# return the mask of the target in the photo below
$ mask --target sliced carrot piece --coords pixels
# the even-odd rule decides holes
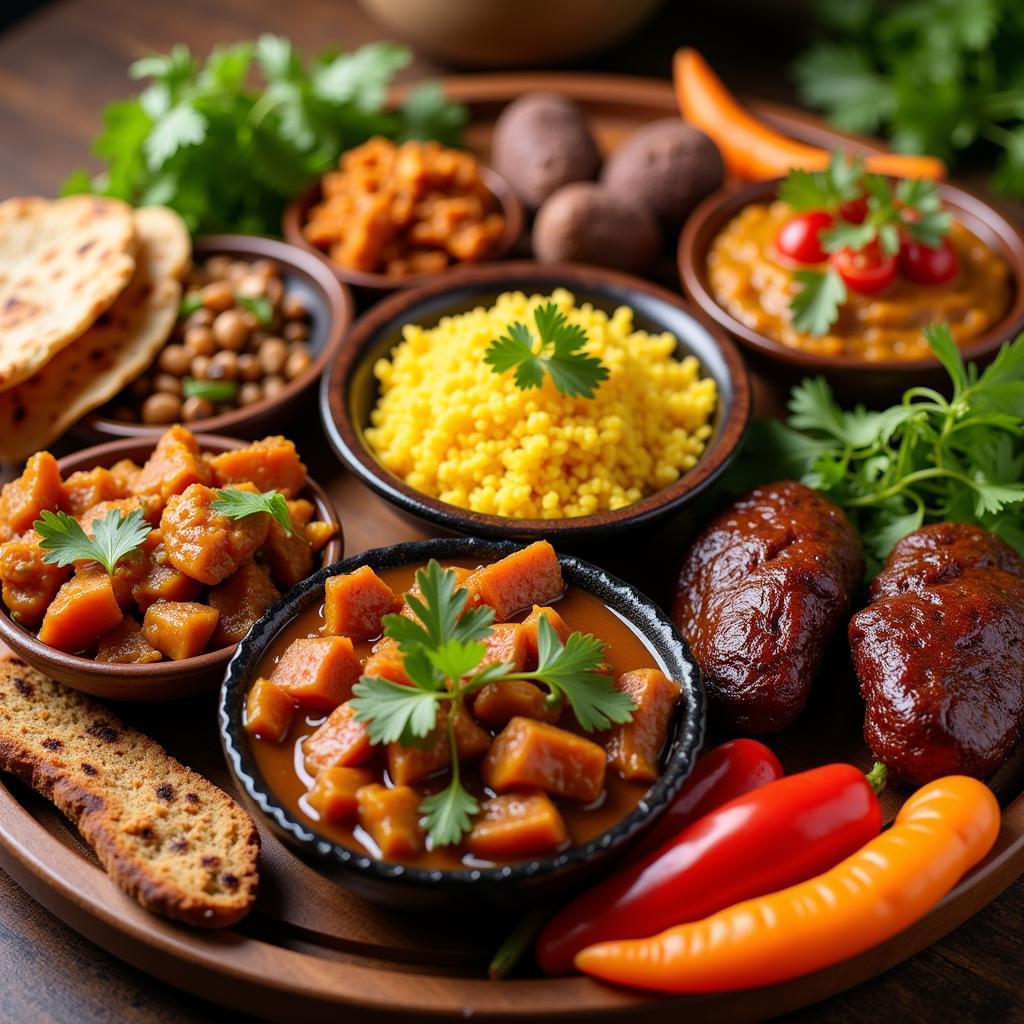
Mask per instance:
[[[134,495],[156,495],[164,504],[171,495],[181,494],[192,484],[209,484],[213,482],[213,473],[201,456],[198,442],[189,430],[179,425],[173,425],[161,436],[152,454],[132,481],[131,490]]]
[[[465,842],[471,853],[482,858],[495,861],[514,860],[549,854],[557,851],[567,840],[567,830],[561,815],[548,796],[543,793],[511,793],[484,801]]]
[[[370,640],[380,636],[382,632],[381,618],[385,615],[399,610],[401,603],[392,590],[369,566],[363,566],[351,573],[330,577],[325,583],[325,633],[348,636],[357,641]]]
[[[350,639],[345,637],[298,638],[289,645],[271,675],[274,682],[288,693],[295,702],[305,707],[322,710],[331,710],[350,698],[352,689],[361,674],[361,666]]]
[[[298,536],[287,530],[275,520],[270,523],[265,542],[260,551],[260,556],[267,564],[276,585],[283,590],[287,590],[309,575],[313,567],[313,550],[308,540],[303,536]]]
[[[150,645],[143,635],[139,623],[130,615],[125,615],[120,623],[98,640],[95,658],[99,662],[133,664],[145,664],[159,662],[162,656],[157,650]]]
[[[410,680],[405,670],[403,657],[396,641],[385,636],[375,647],[372,653],[366,660],[364,666],[364,674],[371,676],[379,676],[401,685],[410,685]]]
[[[531,612],[524,620],[522,624],[527,644],[528,660],[531,665],[536,666],[539,654],[538,643],[538,625],[541,617],[547,619],[561,643],[565,644],[573,631],[554,608],[535,604]]]
[[[516,612],[535,604],[544,604],[560,596],[564,590],[561,568],[553,547],[546,541],[538,541],[472,573],[466,581],[471,603],[486,604],[493,607],[497,621],[507,620]]]
[[[245,563],[227,580],[212,589],[208,598],[210,605],[220,611],[220,617],[213,641],[218,647],[237,643],[245,636],[253,625],[280,595],[279,591],[274,587],[265,568],[251,561]]]
[[[0,595],[13,620],[26,627],[34,627],[41,622],[50,604],[63,583],[73,573],[71,567],[60,567],[44,561],[47,551],[40,547],[41,536],[30,530],[0,545]]]
[[[48,452],[41,450],[30,457],[21,476],[6,484],[0,491],[0,543],[30,529],[43,510],[56,511],[61,508],[65,500],[61,478],[56,459]]]
[[[528,655],[528,647],[526,635],[520,623],[497,623],[492,628],[491,632],[484,642],[487,650],[480,665],[499,664],[507,664],[512,666],[511,671],[520,672],[525,669]]]
[[[218,622],[219,612],[210,606],[196,602],[184,601],[161,601],[150,606],[145,613],[142,630],[146,640],[165,656],[173,660],[181,660],[197,656],[205,651]]]
[[[495,739],[483,763],[482,773],[485,784],[497,793],[526,789],[541,788],[555,796],[588,804],[598,797],[603,789],[606,757],[603,749],[591,741],[552,725],[523,717],[512,719]]]
[[[654,782],[659,776],[658,759],[667,739],[673,713],[681,695],[680,686],[656,669],[640,669],[625,673],[616,680],[616,687],[631,697],[637,706],[630,722],[616,725],[611,729],[606,745],[610,761],[625,780]]]
[[[487,684],[476,693],[472,708],[474,716],[482,723],[491,728],[502,728],[514,717],[524,717],[552,723],[558,720],[561,710],[560,706],[547,704],[546,694],[536,685],[525,680],[506,680],[501,682]]]
[[[347,767],[334,767],[323,770],[317,775],[315,783],[308,796],[309,803],[313,806],[324,820],[338,824],[342,824],[356,817],[359,807],[357,791],[373,783],[374,777],[372,773],[363,769]]]
[[[397,742],[387,744],[388,773],[392,781],[399,785],[415,782],[448,766],[451,761],[450,743],[447,732],[442,723],[442,717],[448,713],[446,708],[438,710],[438,724],[430,738],[426,739],[421,746],[403,746]],[[455,720],[455,735],[459,761],[477,760],[485,754],[491,742],[490,735],[478,725],[464,708],[460,707]]]
[[[397,860],[414,856],[422,852],[424,845],[423,831],[419,824],[421,798],[416,790],[408,786],[399,786],[389,789],[379,783],[362,787],[357,793],[359,822],[379,848],[381,857],[386,860]]]
[[[250,688],[246,701],[245,728],[250,735],[275,743],[283,742],[288,733],[294,713],[294,706],[291,699],[285,692],[269,679],[260,676]]]
[[[364,723],[356,720],[354,709],[349,701],[336,707],[312,735],[305,740],[303,749],[307,769],[313,775],[325,768],[359,766],[370,760],[374,752]]]
[[[305,485],[307,477],[306,467],[300,460],[293,442],[282,436],[270,436],[254,442],[244,448],[220,453],[209,460],[219,487],[229,487],[245,481],[254,484],[260,492],[278,490],[287,498],[295,499]]]
[[[103,467],[95,467],[91,470],[74,472],[64,482],[65,503],[67,510],[72,516],[77,517],[99,502],[121,499],[127,496],[125,490],[109,470]]]
[[[50,646],[68,653],[80,652],[94,645],[100,637],[107,633],[121,621],[123,613],[117,600],[111,578],[104,572],[75,574],[61,586],[45,614],[38,635],[40,641]]]

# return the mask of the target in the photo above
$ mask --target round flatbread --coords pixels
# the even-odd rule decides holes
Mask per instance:
[[[16,198],[0,203],[0,393],[31,376],[106,311],[129,282],[135,268],[135,226],[130,206],[117,200],[88,196],[74,196],[54,201],[36,198]]]
[[[49,445],[82,416],[106,402],[150,365],[172,330],[180,308],[182,289],[180,280],[191,259],[190,237],[182,219],[171,210],[153,207],[136,211],[137,269],[127,288],[85,333],[62,350],[31,378],[0,395],[0,458],[19,460]]]

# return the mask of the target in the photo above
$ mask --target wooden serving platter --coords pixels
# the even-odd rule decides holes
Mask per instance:
[[[584,978],[485,981],[486,962],[512,922],[498,919],[466,920],[405,915],[372,906],[332,883],[265,832],[258,909],[238,928],[218,933],[197,932],[150,915],[114,887],[76,833],[49,804],[18,783],[0,784],[0,864],[33,896],[72,927],[126,961],[166,981],[228,1007],[275,1021],[400,1020],[679,1020],[691,1015],[708,1022],[754,1022],[804,1006],[875,976],[951,931],[1004,890],[1024,869],[1024,758],[1018,754],[1001,772],[994,786],[1005,808],[1001,833],[993,853],[920,922],[899,936],[840,965],[772,988],[702,998],[668,999],[612,988]],[[639,124],[677,112],[670,86],[651,80],[560,74],[465,76],[444,81],[448,93],[468,103],[473,113],[469,142],[486,156],[494,118],[509,101],[530,90],[558,91],[579,101],[592,121],[602,146],[610,150]],[[769,741],[791,771],[842,758],[867,768],[871,760],[861,738],[862,709],[841,648],[820,676],[807,710],[796,726]],[[290,430],[315,477],[325,483],[344,522],[348,553],[431,535],[425,526],[407,521],[338,466],[315,423],[295,423]],[[217,743],[214,695],[167,706],[120,706],[117,712],[164,744],[173,754],[231,792],[232,786]],[[666,604],[674,567],[700,514],[692,510],[653,533],[582,552]],[[805,141],[829,145],[841,138],[805,114],[759,103],[756,109],[778,127]],[[778,409],[781,395],[763,380],[758,395],[761,414]],[[906,792],[890,791],[883,802],[890,819]]]

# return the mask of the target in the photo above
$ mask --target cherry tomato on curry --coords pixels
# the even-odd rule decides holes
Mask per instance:
[[[902,274],[910,280],[923,285],[936,285],[945,283],[955,278],[958,268],[958,260],[955,251],[947,239],[943,239],[939,247],[931,247],[909,240],[902,244],[899,255],[899,268]]]
[[[847,222],[855,224],[861,224],[866,219],[868,211],[868,203],[866,197],[861,196],[855,199],[848,200],[840,204],[839,211],[841,218]]]
[[[832,216],[824,211],[812,211],[797,215],[783,225],[776,236],[776,247],[781,254],[802,263],[810,264],[823,262],[828,258],[828,254],[822,247],[820,238],[821,232],[831,227],[834,222]]]
[[[884,252],[876,242],[862,250],[856,251],[846,248],[834,252],[831,257],[832,265],[849,288],[862,294],[875,294],[884,290],[895,278],[897,267],[895,257]]]

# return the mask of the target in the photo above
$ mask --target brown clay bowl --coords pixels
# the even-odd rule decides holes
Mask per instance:
[[[182,698],[215,691],[221,683],[227,666],[237,648],[237,644],[178,661],[163,661],[151,664],[113,664],[65,653],[40,642],[34,634],[14,623],[4,607],[0,604],[0,641],[6,644],[24,661],[44,674],[77,690],[103,698],[128,701],[155,701]],[[143,463],[156,445],[153,440],[141,438],[119,440],[88,448],[65,457],[58,462],[62,476],[99,466],[109,467],[123,458]],[[326,493],[314,480],[308,479],[302,495],[314,504],[317,518],[340,524],[337,514]],[[243,447],[245,442],[227,437],[197,433],[196,437],[203,451],[222,452]],[[321,556],[321,566],[327,566],[342,559],[344,549],[344,534],[340,533],[328,543]]]
[[[305,238],[302,229],[308,218],[311,207],[320,201],[322,195],[320,181],[312,185],[286,208],[282,224],[284,236],[291,245],[300,248],[322,260],[330,269],[340,282],[371,292],[380,293],[414,288],[439,279],[444,279],[468,264],[453,265],[439,272],[423,273],[398,277],[384,273],[371,273],[351,269],[334,262],[322,251]],[[523,206],[505,179],[489,168],[483,168],[484,183],[497,199],[505,221],[504,231],[485,262],[497,261],[508,255],[522,234],[525,217]]]
[[[739,351],[710,318],[669,291],[617,271],[590,266],[522,261],[459,270],[418,289],[400,292],[375,305],[353,325],[343,349],[321,382],[321,413],[327,437],[335,452],[363,482],[404,512],[453,532],[493,538],[524,540],[546,538],[555,543],[573,543],[643,527],[680,509],[716,480],[737,453],[749,419],[751,404],[749,376]],[[502,292],[513,290],[547,294],[559,286],[569,289],[578,301],[610,312],[623,304],[634,309],[636,328],[655,332],[670,331],[679,341],[679,353],[697,355],[704,374],[715,378],[720,399],[712,423],[714,432],[697,464],[674,483],[629,506],[592,515],[562,519],[521,519],[480,513],[453,506],[412,488],[380,465],[364,436],[379,391],[372,371],[376,360],[392,352],[406,323],[434,326],[443,317],[493,303]]]
[[[874,404],[895,399],[909,386],[924,385],[948,391],[948,377],[936,359],[866,361],[853,356],[813,354],[790,348],[743,324],[718,304],[711,290],[706,259],[715,236],[748,204],[770,202],[776,196],[779,180],[772,180],[737,189],[723,189],[704,200],[687,220],[678,243],[678,263],[685,293],[728,334],[746,348],[754,366],[778,380],[796,381],[805,376],[824,375],[844,400]],[[993,358],[1002,343],[1016,336],[1024,327],[1024,240],[1015,225],[981,198],[961,188],[945,183],[939,185],[943,202],[952,215],[1005,259],[1010,269],[1012,294],[1008,311],[994,326],[961,348],[965,359],[984,363]]]
[[[278,240],[250,235],[214,235],[196,239],[192,247],[196,258],[223,255],[242,260],[269,259],[278,265],[287,286],[300,292],[307,303],[311,316],[310,350],[313,357],[310,366],[272,398],[265,398],[248,406],[187,425],[205,432],[253,439],[264,436],[284,424],[337,352],[355,312],[354,300],[350,289],[329,272],[321,260]],[[97,411],[84,418],[78,425],[79,431],[95,438],[131,437],[158,438],[166,429],[166,425],[151,426],[108,418]]]

